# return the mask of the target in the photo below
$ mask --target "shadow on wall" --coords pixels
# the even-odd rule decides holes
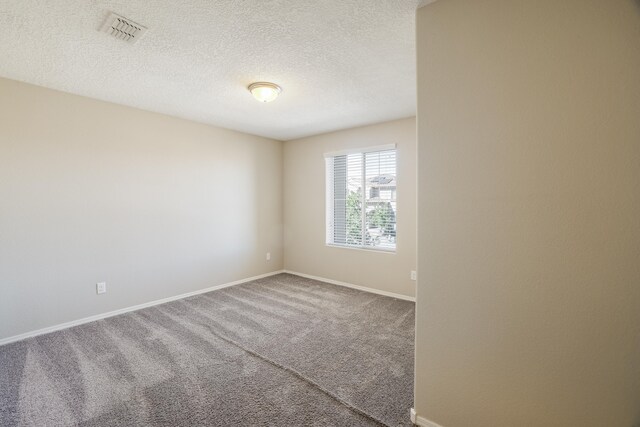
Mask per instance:
[[[633,427],[640,427],[640,408],[639,411],[636,417],[636,421],[633,425]],[[640,17],[640,0],[632,0],[636,7],[636,10]]]
[[[640,408],[639,411],[636,417],[636,421],[633,425],[633,427],[640,427]],[[640,15],[640,0],[632,0],[636,7],[636,9],[639,15]]]

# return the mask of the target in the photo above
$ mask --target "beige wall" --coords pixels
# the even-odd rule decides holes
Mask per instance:
[[[410,271],[416,269],[416,136],[415,119],[411,118],[342,131],[286,142],[284,146],[285,178],[284,182],[285,262],[285,269],[413,297],[415,290],[415,282],[410,280]],[[354,148],[362,148],[397,143],[398,181],[397,250],[396,254],[326,246],[325,171],[324,153]]]
[[[0,339],[48,326],[278,270],[283,268],[282,233],[282,143],[174,118],[0,79]],[[106,280],[109,292],[97,297],[94,284]],[[265,252],[271,251],[271,262],[265,261]]]
[[[419,276],[417,296],[417,324],[416,407],[418,415],[447,427],[582,426],[630,427],[640,422],[640,5],[632,0],[484,0],[441,0],[418,10]]]

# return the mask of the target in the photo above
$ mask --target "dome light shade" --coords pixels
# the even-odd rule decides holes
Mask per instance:
[[[249,85],[248,90],[251,92],[255,99],[261,102],[270,102],[276,99],[282,90],[278,85],[272,83],[266,82],[256,82]]]

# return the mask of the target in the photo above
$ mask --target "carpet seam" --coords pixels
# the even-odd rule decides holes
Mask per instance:
[[[329,391],[314,381],[306,377],[299,372],[293,369],[272,360],[256,351],[249,349],[229,338],[215,331],[209,326],[209,325],[205,325],[213,335],[239,348],[247,353],[264,361],[276,367],[292,374],[298,378],[311,385],[323,393],[352,411],[360,415],[385,427],[391,427],[382,421],[358,408]]]

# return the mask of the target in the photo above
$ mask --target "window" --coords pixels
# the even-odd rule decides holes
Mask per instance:
[[[395,145],[391,145],[354,152],[334,153],[326,154],[327,198],[327,229],[326,244],[333,245],[391,251],[396,250],[396,152]]]

